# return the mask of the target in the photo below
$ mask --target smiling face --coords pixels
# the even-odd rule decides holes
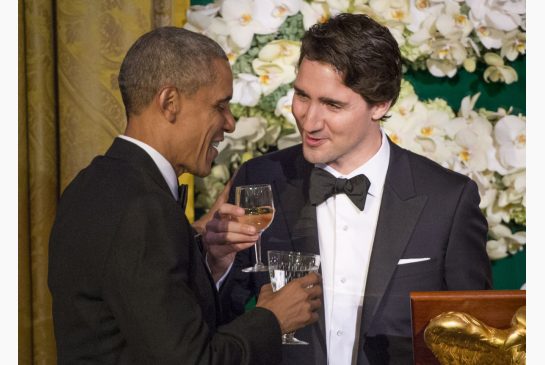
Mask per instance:
[[[212,62],[211,66],[212,70],[207,70],[202,72],[212,72],[215,76],[214,81],[200,88],[192,95],[180,94],[181,111],[177,116],[173,128],[171,148],[173,153],[174,168],[179,175],[183,172],[189,172],[195,175],[203,177],[210,173],[213,160],[217,157],[218,153],[216,148],[218,143],[224,139],[224,132],[233,132],[235,127],[235,121],[228,105],[232,95],[232,85],[233,81],[230,67],[227,61],[217,59]]]
[[[364,100],[362,96],[345,85],[341,76],[334,67],[328,64],[309,60],[305,58],[300,65],[297,77],[294,84],[295,92],[292,105],[292,110],[302,137],[304,158],[311,163],[324,163],[344,174],[348,174],[371,158],[380,148],[382,139],[378,122],[388,109],[390,102],[379,103],[372,106]]]

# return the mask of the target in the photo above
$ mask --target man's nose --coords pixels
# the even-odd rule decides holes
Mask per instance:
[[[323,127],[323,113],[319,110],[319,106],[310,104],[304,114],[302,120],[302,127],[304,131],[310,132],[314,131],[319,130]]]
[[[224,131],[228,133],[230,133],[234,132],[236,122],[234,117],[229,107],[226,112],[226,114],[224,126]]]

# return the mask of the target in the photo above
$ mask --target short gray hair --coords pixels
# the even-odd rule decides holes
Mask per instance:
[[[214,60],[219,59],[227,60],[227,56],[221,47],[213,40],[205,36],[185,29],[174,27],[161,27],[144,34],[131,46],[124,59],[121,66],[118,79],[120,89],[127,115],[137,115],[148,105],[159,90],[166,86],[174,86],[187,95],[191,95],[201,87],[214,81],[215,77],[211,65]]]

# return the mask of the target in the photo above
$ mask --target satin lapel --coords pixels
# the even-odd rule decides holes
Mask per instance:
[[[305,161],[301,154],[294,163],[295,174],[283,181],[277,180],[274,183],[277,189],[282,212],[291,240],[294,251],[306,252],[319,254],[319,246],[317,233],[316,216],[316,209],[308,203],[308,187],[310,172],[312,169],[312,165]]]
[[[363,340],[371,324],[389,283],[417,222],[428,197],[424,195],[416,195],[408,155],[405,151],[390,142],[391,149],[390,164],[387,173],[372,251],[366,285],[362,318],[363,322],[361,330]]]
[[[274,183],[278,191],[279,200],[292,245],[294,251],[314,253],[319,254],[319,246],[316,215],[316,208],[309,203],[308,198],[310,171],[311,172],[313,165],[305,161],[301,152],[298,156],[293,165],[295,170],[291,178],[281,181],[277,180]],[[313,340],[312,345],[315,351],[315,358],[319,364],[325,364],[327,359],[326,345],[325,340],[325,317],[323,304],[319,311],[319,318],[318,323],[314,324],[311,329]],[[322,304],[324,303],[324,299],[322,295]]]

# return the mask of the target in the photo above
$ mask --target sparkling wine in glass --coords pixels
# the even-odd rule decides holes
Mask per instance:
[[[249,185],[236,187],[235,194],[236,205],[245,209],[245,215],[238,218],[239,222],[252,225],[257,229],[259,237],[254,247],[256,261],[255,265],[241,270],[244,272],[266,272],[268,267],[262,263],[261,256],[261,235],[264,230],[270,226],[274,216],[274,207],[272,189],[269,184],[263,184],[259,185]]]
[[[320,264],[320,256],[316,254],[288,251],[280,251],[270,250],[268,253],[268,264],[271,283],[273,291],[277,291],[293,279],[301,278],[311,272],[318,272]],[[294,337],[294,332],[282,334],[282,344],[293,345],[309,345],[306,341],[300,340]]]

